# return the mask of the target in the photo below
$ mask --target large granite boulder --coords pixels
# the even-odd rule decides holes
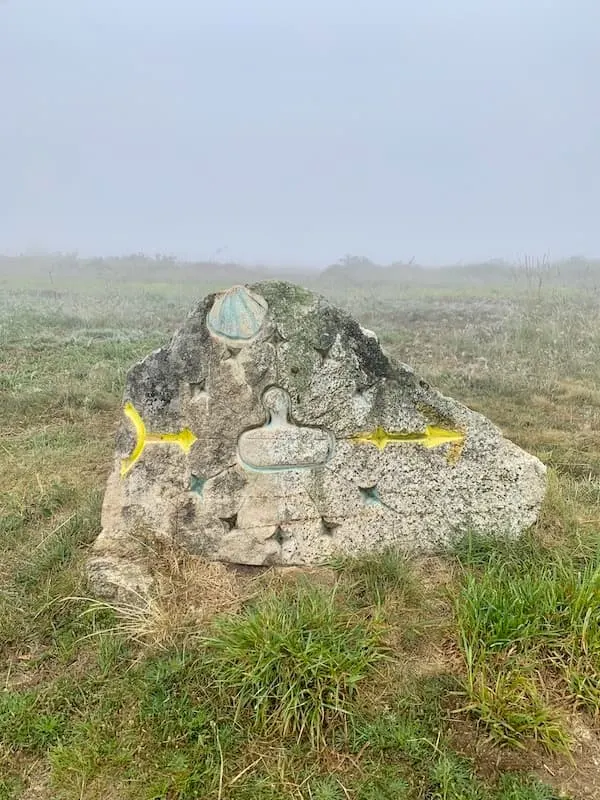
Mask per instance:
[[[436,549],[468,530],[514,537],[535,522],[545,490],[545,469],[541,462],[504,438],[489,420],[433,389],[406,365],[395,362],[383,352],[375,335],[320,296],[287,282],[268,281],[208,296],[192,311],[169,345],[154,352],[128,371],[124,401],[124,415],[117,437],[116,456],[105,495],[101,531],[89,560],[89,575],[96,591],[107,596],[150,588],[153,543],[174,544],[207,559],[247,565],[316,565],[338,554],[356,554],[392,546],[423,551]]]

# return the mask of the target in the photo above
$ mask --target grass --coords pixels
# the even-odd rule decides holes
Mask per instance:
[[[550,464],[548,495],[537,528],[516,542],[466,533],[451,553],[423,560],[394,551],[335,563],[310,585],[298,578],[239,575],[181,553],[157,552],[160,580],[153,601],[113,606],[89,600],[82,566],[99,528],[100,503],[113,452],[113,439],[127,367],[166,340],[188,309],[190,289],[158,274],[155,283],[54,275],[52,287],[42,273],[34,282],[11,278],[0,300],[0,679],[0,799],[38,797],[42,800],[255,800],[397,800],[542,800],[594,798],[600,781],[600,334],[596,296],[571,287],[527,285],[386,287],[385,297],[368,287],[330,285],[328,293],[379,334],[385,347],[438,388],[491,417],[509,436]],[[196,280],[197,297],[213,287]]]
[[[475,662],[469,647],[465,645],[467,665],[466,691],[469,702],[465,709],[482,722],[490,736],[502,743],[517,747],[526,747],[530,740],[538,742],[550,751],[568,752],[570,740],[559,715],[549,705],[548,699],[540,690],[534,677],[522,668],[491,668],[486,664]]]
[[[402,552],[389,548],[378,554],[370,554],[336,560],[332,565],[351,586],[353,595],[361,606],[372,607],[382,607],[390,596],[402,599],[405,604],[414,605],[423,599],[413,570],[410,556]]]
[[[550,749],[567,750],[570,740],[558,712],[549,701],[550,694],[585,710],[596,717],[600,714],[598,672],[600,661],[600,540],[595,540],[589,557],[557,547],[546,548],[526,540],[494,549],[472,540],[458,548],[463,563],[478,563],[479,571],[465,574],[456,602],[458,632],[467,667],[469,710],[486,723],[493,736],[521,747],[528,737],[536,739]],[[544,684],[552,685],[551,693]]]
[[[338,726],[346,729],[359,685],[384,656],[375,627],[339,608],[335,596],[319,588],[299,587],[264,597],[258,606],[247,609],[241,616],[223,617],[216,623],[213,637],[208,640],[211,663],[218,676],[218,688],[224,703],[233,703],[234,719],[264,735],[305,738],[316,748],[324,744],[326,735]]]

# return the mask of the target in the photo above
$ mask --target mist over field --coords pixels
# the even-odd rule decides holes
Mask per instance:
[[[126,3],[85,0],[9,0],[0,5],[0,93],[4,99],[0,133],[0,252],[12,254],[33,250],[79,252],[85,256],[165,253],[179,259],[312,267],[330,264],[346,253],[364,255],[381,264],[401,260],[436,265],[549,255],[553,260],[599,254],[597,185],[600,172],[600,109],[598,99],[600,5],[594,0],[507,0],[501,4],[477,0],[349,3],[337,0],[278,3],[268,0],[195,3],[190,0],[130,0]]]

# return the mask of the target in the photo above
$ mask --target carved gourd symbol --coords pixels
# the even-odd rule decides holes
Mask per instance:
[[[289,394],[280,387],[271,387],[263,393],[262,402],[267,414],[267,420],[263,426],[250,429],[242,433],[238,441],[238,456],[243,467],[249,470],[268,472],[303,469],[314,469],[324,466],[333,454],[336,439],[331,432],[320,428],[299,425],[291,421],[291,404]]]

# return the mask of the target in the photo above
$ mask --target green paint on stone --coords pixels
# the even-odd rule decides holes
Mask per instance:
[[[190,482],[190,490],[197,493],[200,497],[203,493],[204,487],[207,481],[207,479],[197,476],[192,474]]]

